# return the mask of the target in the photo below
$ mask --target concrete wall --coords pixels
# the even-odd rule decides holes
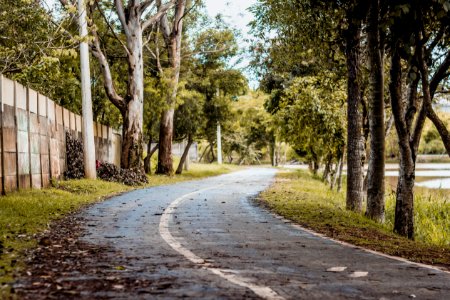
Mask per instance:
[[[20,189],[33,188],[39,188],[49,186],[51,179],[61,179],[66,169],[66,153],[65,132],[69,132],[81,139],[82,117],[63,108],[47,97],[39,94],[31,89],[25,87],[0,75],[0,180],[0,191],[5,193]],[[120,162],[121,137],[120,133],[106,126],[94,122],[94,131],[97,160],[111,162],[119,166]]]

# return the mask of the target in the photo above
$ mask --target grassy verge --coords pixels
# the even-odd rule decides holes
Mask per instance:
[[[116,183],[107,182],[99,180],[73,180],[69,181],[61,181],[55,184],[55,187],[41,190],[30,190],[13,193],[0,197],[0,299],[3,294],[1,290],[3,284],[11,281],[13,271],[23,265],[23,251],[37,246],[36,234],[47,229],[49,224],[67,214],[78,210],[88,204],[95,203],[115,194],[131,190],[135,188]],[[239,169],[235,166],[225,165],[210,165],[192,164],[190,171],[185,172],[181,175],[173,176],[166,176],[150,175],[149,184],[143,187],[162,185],[168,184],[222,174]]]
[[[328,187],[319,180],[314,178],[306,171],[301,171],[291,172],[280,172],[274,185],[268,190],[262,193],[260,201],[275,212],[305,227],[339,240],[388,254],[402,257],[416,262],[437,265],[450,269],[450,248],[449,241],[440,236],[445,232],[448,240],[449,223],[450,207],[443,197],[433,201],[429,191],[418,191],[416,198],[416,211],[417,237],[415,242],[392,233],[394,200],[392,194],[387,199],[387,220],[386,224],[381,225],[374,222],[357,213],[350,212],[345,209],[345,194],[330,191]],[[435,225],[435,229],[429,229],[431,223]]]

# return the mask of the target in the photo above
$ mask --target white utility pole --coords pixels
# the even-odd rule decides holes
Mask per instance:
[[[87,28],[86,11],[85,0],[78,0],[79,31],[81,40],[80,45],[81,80],[82,102],[82,109],[83,125],[82,129],[84,160],[84,165],[85,177],[89,179],[96,179],[95,149],[93,126],[92,102],[91,91],[90,77],[89,54],[88,43],[84,40],[88,34]]]
[[[219,165],[222,164],[222,153],[221,136],[221,127],[219,121],[217,124],[217,160]]]

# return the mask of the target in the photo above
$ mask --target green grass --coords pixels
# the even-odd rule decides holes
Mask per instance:
[[[86,205],[100,201],[110,196],[137,188],[169,184],[223,174],[240,168],[235,166],[225,165],[213,165],[191,164],[190,171],[184,171],[182,175],[170,176],[163,176],[153,175],[149,176],[149,184],[141,187],[129,187],[122,184],[107,182],[99,180],[73,180],[56,182],[53,188],[38,190],[29,190],[12,193],[5,196],[0,196],[0,298],[2,298],[1,285],[11,281],[14,270],[23,266],[24,251],[37,246],[36,234],[45,230],[51,222],[61,218],[65,215],[78,210]]]
[[[400,256],[417,262],[440,265],[449,268],[450,266],[449,223],[450,207],[443,194],[440,199],[437,192],[418,190],[416,198],[416,240],[412,241],[392,233],[394,199],[393,195],[389,195],[387,201],[386,223],[382,225],[372,221],[357,213],[345,210],[345,196],[343,192],[339,193],[332,191],[318,179],[314,178],[306,171],[296,171],[294,172],[280,172],[277,178],[277,182],[268,190],[261,194],[261,202],[277,213],[306,227],[336,239],[392,255]]]
[[[164,175],[157,175],[153,174],[149,176],[149,184],[146,186],[156,186],[170,184],[185,181],[199,179],[207,177],[216,176],[241,169],[243,168],[235,165],[222,164],[224,165],[212,164],[197,164],[191,163],[190,166],[189,171],[183,171],[181,175],[166,176]]]
[[[422,188],[416,188],[415,193],[414,207],[415,215],[415,239],[427,244],[441,246],[450,247],[450,201],[448,200],[449,192],[445,190],[434,190]],[[389,229],[393,228],[395,203],[395,191],[391,191],[388,195],[386,201],[386,225]]]
[[[74,180],[59,182],[56,188],[52,188],[40,190],[30,190],[12,193],[6,196],[0,196],[0,242],[2,246],[0,258],[0,283],[5,283],[12,279],[12,271],[16,268],[22,266],[22,254],[24,250],[29,249],[36,246],[37,242],[34,235],[46,229],[51,221],[55,220],[70,212],[74,211],[87,204],[99,201],[106,196],[130,190],[131,188],[121,184],[108,182],[97,180]]]

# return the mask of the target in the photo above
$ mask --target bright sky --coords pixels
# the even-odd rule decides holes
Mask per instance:
[[[249,29],[247,26],[249,22],[253,20],[253,15],[247,9],[258,1],[256,0],[205,0],[205,4],[209,15],[212,17],[216,16],[217,14],[221,14],[224,18],[227,23],[241,31],[243,40],[249,37]],[[242,63],[237,67],[243,68],[247,66],[250,59],[247,57],[243,57]],[[246,71],[247,77],[249,78],[251,87],[255,88],[257,86],[257,82],[251,78],[248,71]],[[239,44],[242,47],[249,47],[244,41],[240,41]]]
[[[237,28],[241,30],[244,35],[248,32],[247,25],[252,19],[252,14],[247,10],[250,6],[256,3],[256,0],[205,0],[206,7],[208,12],[210,16],[214,17],[218,14],[222,14],[225,18],[228,23]]]

